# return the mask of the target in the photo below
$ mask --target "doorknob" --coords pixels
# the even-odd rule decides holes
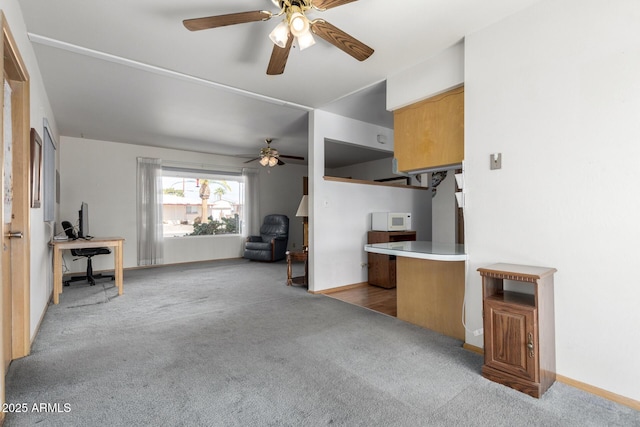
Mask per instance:
[[[23,233],[20,231],[11,231],[7,233],[6,232],[5,237],[12,238],[23,238]]]

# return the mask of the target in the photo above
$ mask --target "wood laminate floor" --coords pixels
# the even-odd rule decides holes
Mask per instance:
[[[346,302],[364,307],[392,316],[397,317],[396,294],[396,288],[387,289],[370,285],[367,286],[344,290],[331,293],[326,295]]]

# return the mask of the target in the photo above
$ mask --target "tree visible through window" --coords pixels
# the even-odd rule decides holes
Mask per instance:
[[[163,175],[163,231],[165,237],[223,234],[241,234],[241,221],[243,213],[243,196],[244,186],[241,176],[227,175],[219,175],[215,173],[200,173],[189,171],[165,171]]]

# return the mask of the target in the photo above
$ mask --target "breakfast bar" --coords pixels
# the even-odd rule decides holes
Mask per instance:
[[[462,315],[465,286],[465,264],[467,256],[463,245],[432,242],[428,241],[405,241],[401,242],[380,243],[365,245],[366,252],[396,256],[397,315],[399,319],[461,340],[465,340],[465,331],[462,322]]]

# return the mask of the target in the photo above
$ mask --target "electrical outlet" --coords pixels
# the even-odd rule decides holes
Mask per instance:
[[[483,335],[484,331],[483,333],[483,328],[479,328],[481,329],[474,330],[473,333],[474,336],[478,336]]]
[[[361,263],[361,268],[364,268],[368,266],[368,264],[366,263]]]

